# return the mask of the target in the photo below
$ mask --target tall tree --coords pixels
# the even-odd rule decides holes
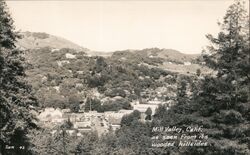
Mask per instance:
[[[146,114],[146,118],[144,119],[148,120],[151,120],[152,110],[150,107],[148,107],[145,113]]]
[[[77,137],[76,132],[71,135],[67,131],[70,127],[68,123],[66,122],[60,126],[56,127],[53,128],[53,132],[51,132],[51,129],[33,130],[29,132],[29,136],[32,143],[33,144],[31,148],[32,154],[47,155],[67,155],[71,154],[71,152],[75,151],[76,148],[81,139],[82,138]]]
[[[18,36],[13,30],[14,30],[13,23],[13,21],[11,17],[8,12],[6,4],[4,1],[1,1],[0,4],[0,33],[1,31],[0,39],[0,43],[1,47],[8,48],[6,49],[11,49],[15,48],[15,42]]]
[[[209,55],[205,55],[204,57],[207,65],[217,71],[217,77],[208,79],[206,80],[214,82],[219,84],[210,87],[214,87],[214,94],[216,94],[215,100],[219,103],[214,107],[218,107],[217,110],[234,108],[245,103],[249,102],[250,98],[249,93],[250,75],[249,54],[249,17],[247,12],[244,6],[244,1],[237,0],[234,4],[230,6],[224,18],[223,23],[218,23],[221,27],[221,31],[216,38],[211,35],[207,35],[207,38],[211,41],[212,45],[208,47],[208,51]],[[209,85],[209,82],[205,83]]]
[[[25,63],[20,50],[16,49],[15,45],[18,35],[14,30],[13,21],[8,12],[6,4],[4,1],[0,1],[0,146],[3,152],[3,147],[7,144],[12,145],[16,145],[14,152],[17,154],[19,150],[15,150],[22,144],[27,149],[29,143],[25,137],[28,128],[35,125],[33,122],[33,116],[29,113],[29,109],[34,105],[36,105],[36,101],[30,93],[31,89],[24,80],[25,73],[24,72]]]
[[[198,83],[199,88],[192,97],[190,104],[182,105],[178,104],[169,110],[164,118],[159,121],[165,123],[162,125],[167,126],[178,125],[189,126],[194,124],[199,125],[204,127],[204,131],[208,136],[209,147],[202,147],[198,149],[194,147],[186,148],[182,148],[180,154],[208,154],[219,155],[238,154],[243,155],[250,154],[250,95],[249,86],[250,82],[249,47],[249,19],[248,14],[244,7],[244,2],[237,0],[228,9],[222,23],[218,23],[221,29],[217,37],[208,34],[207,37],[211,42],[211,46],[208,47],[204,59],[207,65],[217,71],[217,74],[212,76],[207,76]],[[187,109],[182,114],[177,112],[181,109]]]
[[[236,2],[229,7],[222,23],[219,23],[221,31],[216,38],[211,35],[207,35],[208,39],[211,41],[212,45],[208,47],[208,53],[205,57],[206,64],[218,72],[215,78],[211,77],[207,77],[202,85],[202,91],[199,98],[201,114],[206,117],[209,118],[213,133],[210,133],[213,138],[212,144],[216,146],[213,153],[230,154],[250,154],[250,109],[250,95],[249,86],[250,82],[249,47],[249,18],[248,13],[245,8],[244,1],[237,0]],[[215,125],[219,123],[221,125]]]

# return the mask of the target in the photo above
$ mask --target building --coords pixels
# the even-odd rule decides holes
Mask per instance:
[[[120,113],[124,115],[130,114],[135,110],[128,110],[122,109],[117,112]]]
[[[121,121],[122,117],[117,118],[113,117],[108,117],[109,126],[110,126],[113,131],[114,131],[120,128],[121,126]]]
[[[91,127],[91,121],[90,120],[88,121],[83,121],[75,122],[74,124],[74,128],[78,129],[82,128],[86,128]]]
[[[191,65],[191,62],[184,62],[184,65]]]
[[[55,124],[64,122],[65,119],[63,117],[63,112],[59,109],[49,108],[45,108],[43,111],[42,110],[38,116],[38,118],[42,124],[42,125],[49,126],[52,124],[50,123]]]
[[[155,113],[155,111],[158,106],[158,104],[138,104],[133,106],[133,110],[137,110],[142,113],[145,113],[148,108],[151,108],[152,112],[152,115],[156,114]]]
[[[153,99],[155,100],[150,100],[149,99],[148,104],[153,105],[158,105],[163,103],[163,102],[157,99]]]

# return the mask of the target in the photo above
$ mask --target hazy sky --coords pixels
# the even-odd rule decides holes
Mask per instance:
[[[149,0],[145,1],[141,0],[133,1],[127,1],[123,0],[115,1],[83,1],[7,1],[11,14],[15,21],[15,25],[17,30],[36,32],[44,32],[63,37],[91,50],[102,51],[111,51],[129,49],[139,49],[155,47],[162,48],[170,48],[178,50],[185,53],[200,53],[203,47],[209,44],[205,36],[207,33],[216,34],[219,30],[217,25],[217,21],[221,20],[225,13],[229,5],[233,3],[233,0],[184,0],[180,1],[162,0],[157,1]]]

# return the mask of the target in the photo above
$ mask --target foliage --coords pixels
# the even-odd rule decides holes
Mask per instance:
[[[104,97],[108,97],[112,98],[118,96],[120,96],[129,101],[135,100],[139,98],[138,93],[133,90],[138,90],[141,92],[151,89],[155,89],[164,85],[162,81],[166,76],[176,74],[163,70],[156,66],[154,67],[150,67],[145,64],[132,63],[129,61],[119,61],[115,55],[107,58],[101,57],[88,57],[82,52],[78,52],[72,49],[65,48],[56,50],[49,47],[29,50],[26,52],[26,56],[31,64],[27,70],[28,82],[32,84],[34,93],[38,99],[41,106],[45,107],[49,106],[49,107],[72,108],[74,106],[70,100],[70,96],[77,96],[82,103],[86,98],[86,90],[92,91],[97,88],[98,92]],[[69,53],[75,55],[75,59],[68,59],[65,55]],[[174,76],[167,79],[166,83],[174,82],[175,77]],[[104,104],[106,107],[111,105]],[[93,94],[91,97],[94,98]],[[109,103],[113,105],[110,101]]]
[[[213,45],[208,48],[208,55],[204,55],[203,59],[209,67],[213,68],[218,74],[211,76],[202,77],[199,69],[196,76],[189,77],[182,75],[177,75],[155,67],[161,64],[163,60],[154,58],[162,51],[155,49],[147,49],[142,52],[121,51],[115,52],[111,58],[92,57],[90,58],[84,57],[73,61],[69,60],[71,65],[64,65],[68,69],[72,71],[65,78],[52,72],[64,72],[57,66],[53,64],[46,64],[44,69],[49,71],[48,80],[43,84],[50,87],[54,84],[66,87],[66,92],[59,92],[60,95],[67,95],[68,90],[73,89],[76,82],[83,84],[86,89],[98,88],[102,94],[111,98],[119,96],[123,99],[102,103],[99,98],[88,97],[85,106],[85,111],[94,110],[101,112],[111,110],[116,111],[122,109],[131,109],[129,102],[132,99],[141,99],[146,90],[154,90],[158,87],[167,87],[164,83],[175,85],[177,84],[177,90],[175,104],[168,110],[167,105],[159,105],[156,111],[152,121],[143,122],[140,120],[141,114],[138,110],[129,115],[126,115],[121,119],[121,129],[98,138],[96,134],[86,134],[76,146],[75,150],[79,150],[83,154],[153,154],[210,154],[217,155],[240,154],[250,154],[249,141],[250,137],[249,122],[250,118],[249,71],[249,40],[248,21],[247,16],[240,1],[236,1],[228,10],[221,25],[222,30],[216,38],[211,35],[207,36]],[[186,148],[174,148],[160,149],[151,147],[151,126],[177,126],[184,127],[195,124],[204,127],[204,131],[209,137],[209,146],[200,148],[184,147]],[[148,109],[146,112],[147,116],[152,115],[152,110]],[[151,58],[146,56],[145,51],[153,55]],[[58,143],[54,143],[63,151],[62,145]],[[80,76],[77,73],[80,70],[85,74]],[[53,67],[53,70],[48,69],[48,66]],[[58,60],[56,56],[52,59]],[[74,93],[82,93],[78,91]],[[39,67],[44,67],[43,64]],[[71,104],[76,101],[71,101]]]
[[[211,154],[215,155],[240,154],[250,154],[249,142],[245,141],[249,138],[249,114],[249,104],[250,100],[249,89],[249,73],[248,64],[249,58],[247,52],[249,52],[249,30],[247,30],[249,21],[242,2],[241,1],[237,1],[230,6],[225,16],[222,24],[220,24],[222,29],[217,38],[208,34],[208,38],[211,42],[212,46],[208,47],[208,51],[209,55],[205,55],[204,59],[207,65],[217,71],[217,76],[207,76],[198,82],[192,84],[192,88],[197,88],[193,95],[189,97],[190,101],[186,100],[187,97],[185,93],[185,85],[183,82],[177,94],[177,99],[178,103],[168,111],[163,108],[156,111],[156,118],[153,123],[164,126],[171,126],[178,125],[185,126],[195,124],[203,126],[206,134],[209,136],[209,147],[194,149],[177,150],[179,154]],[[244,107],[244,110],[240,110],[240,107]]]
[[[98,138],[97,133],[91,132],[89,133],[85,133],[83,136],[83,137],[77,145],[76,150],[78,150],[82,154],[86,155],[84,154],[88,155],[92,154],[92,151],[96,149],[96,143],[98,142]],[[101,155],[101,152],[100,153]]]
[[[134,121],[138,121],[140,119],[141,115],[141,114],[138,110],[134,110],[131,114],[123,116],[121,120],[121,126],[130,126],[133,122]]]
[[[151,120],[152,110],[150,107],[148,107],[145,113],[147,115],[145,119],[147,120]]]
[[[19,147],[24,145],[26,153],[23,154],[29,154],[28,149],[30,144],[26,136],[29,129],[36,126],[34,122],[34,116],[29,113],[29,110],[31,110],[32,106],[36,106],[37,103],[31,92],[31,87],[27,85],[25,79],[24,81],[25,74],[24,70],[26,65],[22,56],[22,51],[15,48],[15,44],[18,34],[14,30],[13,21],[8,12],[7,7],[4,1],[0,1],[0,148],[6,144],[11,145],[15,145],[14,154],[22,154],[19,149]]]
[[[132,108],[130,104],[127,100],[122,98],[120,99],[115,100],[110,102],[106,102],[102,104],[99,99],[94,99],[88,98],[85,105],[85,111],[89,111],[90,110],[99,112],[112,111],[118,111],[122,109],[131,110]]]
[[[68,98],[71,112],[77,113],[78,111],[79,113],[80,107],[80,98],[79,97],[75,95],[71,95],[70,97],[69,95],[69,100]]]
[[[100,100],[96,99],[97,98],[91,99],[93,98],[87,98],[87,100],[85,104],[85,111],[95,111],[93,110],[99,111],[103,111],[99,108],[101,108],[101,104]]]
[[[79,138],[77,138],[76,134],[74,135],[69,135],[69,133],[67,131],[68,126],[62,125],[62,126],[54,129],[53,133],[52,134],[50,130],[43,129],[37,130],[35,130],[29,134],[29,136],[33,144],[33,145],[31,148],[32,154],[46,155],[50,154],[51,155],[66,155],[76,150],[76,147],[78,143],[79,143],[81,139]]]

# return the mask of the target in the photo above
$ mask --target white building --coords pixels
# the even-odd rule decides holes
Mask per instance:
[[[184,65],[191,65],[191,62],[184,62]]]
[[[75,55],[68,53],[65,54],[66,58],[71,59],[75,59],[77,57]]]
[[[87,128],[91,127],[91,121],[81,121],[79,122],[75,122],[74,124],[74,128],[78,129],[83,128]]]
[[[49,108],[45,108],[38,116],[39,121],[43,124],[41,125],[48,126],[53,126],[53,124],[60,124],[64,122],[66,120],[63,117],[63,112],[59,109]]]

